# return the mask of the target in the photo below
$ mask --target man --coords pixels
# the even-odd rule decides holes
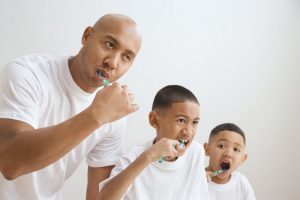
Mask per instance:
[[[115,14],[108,14],[99,19],[92,27],[87,27],[82,36],[82,48],[75,57],[57,57],[46,55],[30,55],[19,58],[5,66],[0,73],[0,172],[0,200],[12,199],[16,200],[21,199],[62,199],[61,189],[64,182],[75,170],[85,157],[88,164],[88,176],[87,199],[95,199],[98,191],[98,183],[109,176],[111,170],[120,151],[124,126],[124,117],[138,109],[137,105],[133,103],[133,96],[126,87],[115,82],[130,68],[141,46],[141,36],[135,22],[127,16]],[[115,83],[98,90],[102,85],[104,80]]]

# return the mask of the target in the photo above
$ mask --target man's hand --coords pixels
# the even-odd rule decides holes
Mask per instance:
[[[105,87],[98,91],[92,104],[89,108],[92,112],[96,120],[101,124],[105,124],[110,122],[115,121],[129,114],[138,110],[138,105],[133,103],[134,96],[129,90],[126,85],[121,86],[119,83],[114,83],[109,86]]]

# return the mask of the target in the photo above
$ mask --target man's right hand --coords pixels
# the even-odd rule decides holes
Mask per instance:
[[[115,121],[129,114],[138,110],[138,105],[133,103],[134,98],[132,93],[131,93],[126,85],[121,86],[120,84],[115,82],[109,86],[102,89],[98,91],[92,104],[89,108],[92,111],[93,115],[98,122],[98,123],[102,125],[110,122]]]

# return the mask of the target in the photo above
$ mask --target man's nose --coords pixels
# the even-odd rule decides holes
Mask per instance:
[[[118,68],[118,55],[114,54],[115,55],[111,55],[107,57],[104,61],[105,66],[110,70],[114,70]]]

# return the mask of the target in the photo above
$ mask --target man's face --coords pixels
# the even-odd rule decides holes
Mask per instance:
[[[188,147],[191,143],[197,131],[199,120],[199,105],[191,101],[184,102],[178,103],[173,103],[171,107],[166,109],[157,111],[157,127],[155,127],[157,131],[157,140],[158,140],[164,137],[170,139],[181,140],[185,141],[185,146]]]
[[[130,67],[133,63],[134,59],[140,48],[141,44],[141,39],[136,27],[132,22],[124,20],[115,20],[110,23],[106,22],[102,23],[96,27],[88,27],[85,31],[82,40],[83,46],[78,56],[79,60],[77,68],[77,81],[75,80],[81,88],[88,92],[93,92],[100,86],[102,86],[102,79],[96,74],[100,74],[106,79],[111,82],[118,80]]]
[[[210,157],[208,169],[210,171],[215,171],[219,170],[223,168],[230,168],[220,174],[216,177],[213,177],[216,179],[224,180],[229,180],[231,173],[237,169],[246,159],[247,155],[245,153],[244,148],[245,144],[242,136],[236,132],[224,130],[218,133],[210,138],[209,143],[204,145],[206,152],[206,154]]]

